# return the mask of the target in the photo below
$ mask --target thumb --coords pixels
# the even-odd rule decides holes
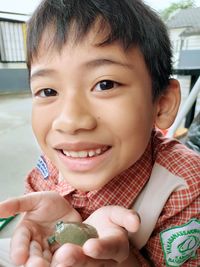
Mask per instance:
[[[117,206],[110,206],[110,219],[113,223],[118,225],[124,228],[129,232],[131,232],[133,233],[138,231],[140,226],[140,218],[139,214],[135,211],[131,209],[127,209],[123,207]]]
[[[97,227],[97,229],[101,229],[105,232],[105,224],[107,227],[110,223],[121,227],[132,233],[137,232],[140,226],[140,217],[138,213],[133,210],[124,208],[125,207],[117,206],[113,206],[109,205],[111,206],[105,206],[100,208],[93,213],[85,222]]]
[[[18,197],[14,197],[6,200],[2,202],[0,202],[0,217],[6,217],[15,215],[18,213],[26,212],[35,210],[38,206],[42,200],[49,199],[49,197],[57,197],[54,195],[58,193],[52,192],[33,192],[35,193],[30,193],[26,195]]]

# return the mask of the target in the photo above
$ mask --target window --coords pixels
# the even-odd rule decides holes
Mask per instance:
[[[26,57],[25,54],[25,33],[26,35],[25,23],[16,22],[0,21],[0,58],[2,62],[24,62]]]

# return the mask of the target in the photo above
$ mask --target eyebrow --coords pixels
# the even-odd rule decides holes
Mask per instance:
[[[30,78],[30,80],[33,80],[37,78],[38,77],[42,77],[46,76],[51,75],[55,72],[53,69],[39,69],[35,71],[32,72],[34,73],[31,73]]]
[[[84,63],[83,66],[90,69],[99,67],[109,65],[117,65],[125,68],[132,69],[134,65],[118,61],[111,59],[107,59],[99,58],[101,59],[97,59],[91,60],[89,61]],[[38,77],[50,76],[54,74],[56,72],[54,69],[50,69],[46,68],[48,69],[40,69],[36,70],[32,73],[31,74],[30,79],[33,80]]]
[[[105,65],[117,65],[127,68],[131,69],[134,67],[130,64],[119,61],[111,59],[107,59],[101,58],[100,59],[96,59],[89,61],[85,63],[86,67],[90,68],[97,67]]]

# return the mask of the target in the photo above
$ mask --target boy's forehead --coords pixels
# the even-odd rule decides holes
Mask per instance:
[[[54,46],[47,46],[44,40],[38,49],[37,55],[33,57],[31,65],[31,72],[35,67],[37,68],[43,66],[49,67],[51,65],[59,67],[59,62],[65,62],[71,66],[74,65],[86,67],[91,67],[106,65],[115,63],[121,65],[128,65],[130,64],[125,62],[127,62],[129,57],[120,44],[116,43],[109,44],[102,46],[95,45],[97,44],[90,39],[86,38],[75,44],[71,41],[65,43],[60,49]]]
[[[92,44],[88,44],[88,48],[83,42],[73,47],[69,47],[67,42],[60,51],[52,48],[51,50],[47,51],[43,48],[38,56],[33,58],[31,65],[30,72],[30,77],[32,82],[42,77],[53,77],[57,76],[64,77],[71,77],[75,76],[86,77],[83,75],[91,75],[95,73],[106,73],[106,71],[114,73],[119,73],[120,67],[122,72],[122,70],[126,70],[130,73],[134,72],[135,74],[136,69],[139,69],[145,73],[149,76],[143,56],[139,48],[135,47],[130,49],[129,51],[125,51],[119,44],[115,43],[106,45],[101,47],[97,46],[92,46]],[[87,39],[85,39],[86,44],[87,43]]]
[[[61,46],[57,44],[54,32],[55,34],[55,27],[48,27],[44,32],[40,41],[36,54],[32,58],[30,69],[32,74],[33,69],[37,68],[41,65],[48,67],[50,63],[59,68],[60,64],[59,63],[60,61],[64,62],[63,58],[70,58],[71,60],[70,65],[89,66],[105,65],[109,65],[117,63],[118,65],[125,66],[130,68],[134,65],[132,61],[130,63],[130,58],[136,58],[143,62],[144,58],[140,50],[137,46],[133,46],[126,49],[124,47],[119,41],[114,41],[110,43],[101,44],[107,37],[109,33],[109,29],[105,27],[101,32],[99,22],[92,27],[86,35],[81,38],[77,40],[76,37],[76,32],[72,26],[68,35],[65,42],[63,42]],[[69,64],[69,59],[64,60]]]
[[[61,41],[58,37],[57,34],[57,30],[53,24],[47,26],[43,32],[39,41],[36,53],[37,57],[41,56],[45,53],[57,52],[61,51],[64,47],[68,46],[69,47],[73,47],[81,45],[88,46],[99,46],[100,48],[100,44],[104,42],[107,38],[110,30],[108,25],[104,25],[104,27],[100,27],[103,25],[98,19],[86,34],[80,38],[77,31],[76,26],[74,23],[71,24],[66,36]],[[33,57],[34,59],[34,54]]]

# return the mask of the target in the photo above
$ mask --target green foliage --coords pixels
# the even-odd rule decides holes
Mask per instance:
[[[180,1],[171,3],[167,8],[160,12],[160,14],[163,20],[165,21],[175,12],[180,9],[185,9],[193,7],[195,7],[195,0],[182,0]]]

